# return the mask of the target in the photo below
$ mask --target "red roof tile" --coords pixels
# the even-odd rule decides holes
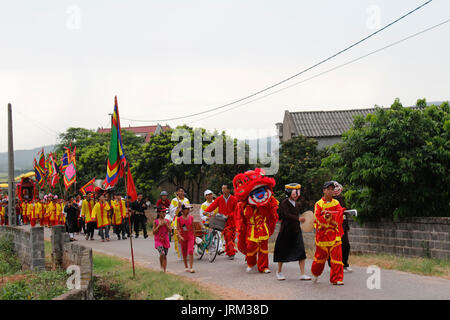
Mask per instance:
[[[127,127],[123,127],[120,129],[125,130],[134,133],[134,134],[145,135],[145,142],[149,142],[150,138],[150,136],[154,134],[158,126],[154,125],[155,126],[149,126]],[[109,133],[110,133],[111,129],[109,128],[99,128],[97,132],[102,134]],[[161,126],[161,130],[164,131],[170,129],[170,126]]]

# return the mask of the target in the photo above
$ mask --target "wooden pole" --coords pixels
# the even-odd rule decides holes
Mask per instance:
[[[12,107],[10,103],[8,105],[8,210],[9,222],[8,220],[10,226],[17,226],[16,207],[15,202],[16,198],[15,191],[14,168],[14,157],[13,136],[12,113]]]
[[[129,209],[128,202],[129,204],[128,197],[129,197],[127,187],[127,185],[128,169],[125,174],[125,192],[127,201],[126,204],[127,213],[129,225],[129,235],[131,251],[132,262],[133,272],[133,278],[137,277],[136,276],[135,271],[134,254],[132,238],[131,223],[130,215],[129,213]],[[127,162],[127,166],[129,169],[129,165]]]

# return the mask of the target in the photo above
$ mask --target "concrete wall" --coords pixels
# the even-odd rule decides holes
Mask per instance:
[[[22,263],[22,268],[26,270],[45,270],[45,258],[44,235],[44,231],[43,227],[37,227],[33,228],[28,231],[16,227],[8,226],[0,226],[0,234],[8,237],[14,242],[14,249]]]
[[[380,252],[393,254],[403,256],[411,256],[428,257],[442,259],[450,259],[450,218],[412,218],[398,222],[367,223],[363,226],[358,225],[355,221],[351,221],[350,225],[351,229],[349,235],[349,239],[353,252],[361,252],[376,253]]]
[[[324,147],[330,146],[342,141],[342,137],[338,136],[340,137],[325,137],[315,138],[318,142],[318,148],[321,149],[326,148]]]
[[[440,259],[450,259],[450,218],[437,218],[412,218],[398,222],[367,223],[363,225],[359,225],[354,221],[350,221],[350,226],[349,239],[352,253],[386,253],[401,256],[429,257]],[[306,249],[315,249],[315,232],[311,233],[303,233],[303,238]],[[275,241],[278,233],[278,225],[275,232],[270,241]]]
[[[66,269],[70,266],[75,265],[80,268],[81,276],[81,290],[74,290],[64,295],[64,300],[93,300],[93,260],[92,249],[70,241],[64,226],[56,226],[52,228],[51,240],[52,244],[52,261],[54,268],[58,267]],[[62,299],[59,297],[54,300]]]

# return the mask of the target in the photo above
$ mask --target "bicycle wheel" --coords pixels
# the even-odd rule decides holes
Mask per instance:
[[[215,230],[213,230],[210,234],[210,240],[208,248],[208,257],[210,262],[212,263],[215,259],[217,255],[219,250],[219,246],[220,238],[217,231]]]
[[[199,245],[197,245],[197,251],[199,255],[198,260],[201,260],[203,257],[206,251],[208,239],[208,235],[207,235],[203,237],[203,242]]]

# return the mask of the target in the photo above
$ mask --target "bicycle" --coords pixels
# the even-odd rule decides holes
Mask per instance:
[[[197,230],[196,233],[197,253],[199,254],[198,260],[202,259],[205,253],[207,253],[210,263],[214,262],[214,261],[217,256],[219,251],[220,241],[220,236],[219,231],[223,231],[226,221],[226,217],[220,214],[217,214],[211,218],[209,224],[205,224],[206,229]],[[202,239],[200,243],[200,240],[197,244],[197,237]]]

